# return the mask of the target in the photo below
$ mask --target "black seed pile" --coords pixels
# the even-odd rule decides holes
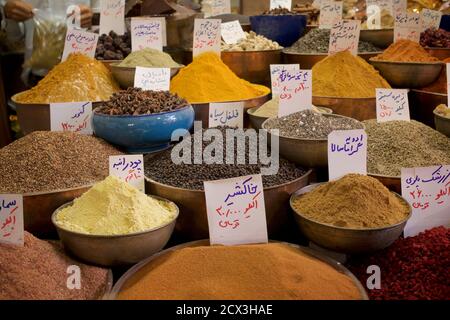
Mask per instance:
[[[109,35],[103,34],[99,37],[98,44],[96,49],[95,58],[98,60],[122,60],[126,57],[131,53],[131,37],[129,32],[127,32],[123,35],[117,35],[114,31],[110,31]]]

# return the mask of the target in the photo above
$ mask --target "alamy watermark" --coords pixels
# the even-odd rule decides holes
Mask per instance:
[[[68,275],[66,283],[67,288],[70,290],[80,290],[81,288],[81,270],[79,266],[75,265],[69,265],[67,268],[66,272]]]

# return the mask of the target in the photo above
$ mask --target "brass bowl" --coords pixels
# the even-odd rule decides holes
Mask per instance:
[[[317,106],[327,107],[333,110],[333,113],[336,114],[348,117],[353,118],[360,121],[372,119],[376,118],[376,98],[357,98],[335,97],[313,96],[312,103]]]
[[[361,30],[360,35],[360,41],[364,41],[369,42],[382,49],[386,48],[391,44],[394,42],[394,30],[393,28],[389,28],[387,29],[367,29]]]
[[[299,190],[292,195],[290,199],[290,205],[295,214],[295,218],[300,231],[309,239],[316,244],[329,250],[349,254],[358,254],[376,251],[387,247],[400,237],[406,224],[412,213],[412,207],[399,194],[394,194],[409,207],[409,214],[405,219],[393,225],[378,228],[356,229],[340,227],[335,226],[319,222],[306,217],[294,208],[293,202],[296,197],[309,192],[313,190],[323,183],[321,183],[307,186]]]
[[[385,186],[390,190],[396,193],[401,194],[402,189],[401,188],[401,177],[399,176],[389,176],[377,174],[368,173],[368,176],[370,176],[377,179]]]
[[[439,59],[440,60],[444,60],[448,58],[450,58],[450,48],[445,48],[431,47],[427,47],[426,50],[429,54]]]
[[[436,107],[440,104],[447,104],[447,94],[436,93],[420,90],[414,89],[409,91],[409,103],[411,118],[427,125],[434,128],[435,127],[434,116],[433,112]]]
[[[437,132],[438,131],[450,138],[450,118],[447,118],[435,112],[433,112],[434,114],[434,119]]]
[[[111,71],[111,64],[118,64],[122,62],[124,60],[97,60],[103,63],[108,69],[109,70]]]

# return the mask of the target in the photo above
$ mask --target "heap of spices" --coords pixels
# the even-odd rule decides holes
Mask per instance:
[[[391,88],[388,82],[381,76],[377,70],[363,59],[357,56],[353,56],[349,51],[343,51],[330,56],[316,63],[312,68],[313,80],[313,96],[337,97],[360,98],[370,98],[375,97],[376,88]]]
[[[114,31],[110,31],[108,35],[107,34],[103,34],[99,37],[95,55],[96,60],[122,60],[126,57],[131,53],[131,37],[129,32],[126,32],[122,35],[117,35]]]
[[[421,33],[420,38],[420,45],[424,47],[441,48],[450,48],[450,31],[445,31],[447,30],[441,29],[430,28]]]
[[[99,138],[91,136],[68,132],[35,131],[1,149],[0,150],[0,175],[4,178],[0,179],[0,193],[24,193],[49,191],[79,187],[92,184],[105,178],[108,174],[109,165],[108,160],[110,155],[121,155],[119,151]]]
[[[372,265],[377,265],[381,271],[381,289],[367,290],[370,299],[379,300],[450,300],[450,229],[442,226],[425,231],[413,237],[398,239],[389,247],[369,256],[355,258],[349,261],[348,266],[364,284],[368,279],[367,268]]]
[[[198,103],[221,102],[243,100],[250,99],[266,95],[270,93],[270,89],[264,86],[251,83],[236,76],[233,72],[220,58],[215,52],[206,52],[194,58],[193,62],[179,72],[171,81],[171,92],[175,93],[184,98],[191,103]]]
[[[299,112],[293,113],[283,117],[277,118],[271,118],[265,122],[264,127],[266,129],[279,129],[280,136],[301,139],[317,139],[326,140],[330,133],[335,130],[342,130],[363,129],[364,127],[362,123],[354,119],[345,117],[328,116],[309,110],[305,110]]]
[[[36,86],[29,90],[20,93],[15,96],[15,101],[20,103],[41,104],[46,104],[54,102],[96,101],[102,101],[106,100],[115,92],[120,90],[109,70],[105,67],[103,63],[79,53],[69,55],[66,61],[62,62],[53,68]]]
[[[146,48],[141,50],[135,51],[129,54],[119,65],[121,67],[147,67],[170,68],[176,68],[181,66],[171,58],[173,57],[168,54],[159,50],[151,48]]]
[[[433,129],[419,122],[413,120],[409,121],[392,121],[379,123],[375,119],[364,121],[368,138],[368,172],[375,174],[399,177],[401,173],[401,168],[408,168],[446,164],[450,164],[450,139]]]
[[[439,59],[430,55],[419,43],[409,40],[404,39],[400,39],[392,44],[380,54],[370,59],[376,61],[410,62],[435,62],[439,61]]]
[[[278,8],[274,8],[270,10],[267,10],[263,12],[263,15],[297,15],[298,13],[292,11],[286,8],[279,6]]]
[[[447,68],[443,67],[439,76],[437,80],[431,84],[421,89],[421,90],[429,92],[445,94],[447,94],[447,82],[446,69]],[[450,63],[450,58],[446,58],[448,59],[443,60],[443,63]]]
[[[183,108],[189,105],[187,101],[167,91],[159,91],[143,90],[140,88],[130,88],[114,93],[109,100],[95,110],[96,113],[111,115],[140,115],[153,114],[171,111]]]
[[[260,107],[253,112],[253,115],[261,117],[269,118],[276,117],[278,116],[279,104],[279,98],[280,97],[276,96],[275,97],[265,103]],[[328,109],[319,107],[312,106],[312,110],[315,112],[326,113],[328,113]]]
[[[377,228],[390,226],[405,220],[409,216],[410,209],[407,203],[388,190],[383,184],[376,179],[368,176],[357,174],[349,174],[337,180],[328,182],[321,185],[309,192],[299,196],[294,199],[292,204],[294,209],[303,216],[318,222],[338,227],[357,229]]]
[[[249,32],[251,33],[245,32],[245,38],[241,39],[235,44],[226,44],[222,39],[221,47],[223,51],[257,51],[278,50],[282,48],[278,43],[267,38],[261,35],[257,35],[255,32],[251,31]]]
[[[24,237],[24,246],[19,246],[0,244],[0,300],[72,300],[101,299],[108,289],[109,271],[98,267],[90,266],[73,260],[64,253],[62,247],[56,242],[49,242],[37,239],[25,230]],[[80,268],[81,288],[72,290],[67,287],[68,278],[68,267],[74,265]]]
[[[434,112],[446,118],[449,118],[450,120],[450,108],[443,104],[439,104],[435,109]]]
[[[318,22],[320,14],[320,8],[317,7],[310,3],[298,3],[293,7],[292,11],[299,14],[307,15],[308,19],[307,21],[307,25],[314,25],[314,26],[319,24]]]
[[[331,266],[297,249],[286,244],[276,243],[264,244],[229,246],[202,246],[182,248],[162,255],[140,269],[125,283],[117,298],[121,300],[147,299],[156,300],[202,300],[206,299],[219,300],[225,299],[238,300],[281,300],[285,299],[310,300],[353,300],[362,298],[360,291],[351,278],[335,269]],[[193,281],[193,279],[203,279],[200,281]]]

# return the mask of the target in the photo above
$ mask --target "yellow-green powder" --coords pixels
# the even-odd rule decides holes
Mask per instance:
[[[174,61],[170,55],[164,52],[155,49],[149,48],[145,48],[145,49],[132,52],[118,65],[124,67],[138,67],[136,66],[145,67],[152,67],[175,68],[181,66]]]

